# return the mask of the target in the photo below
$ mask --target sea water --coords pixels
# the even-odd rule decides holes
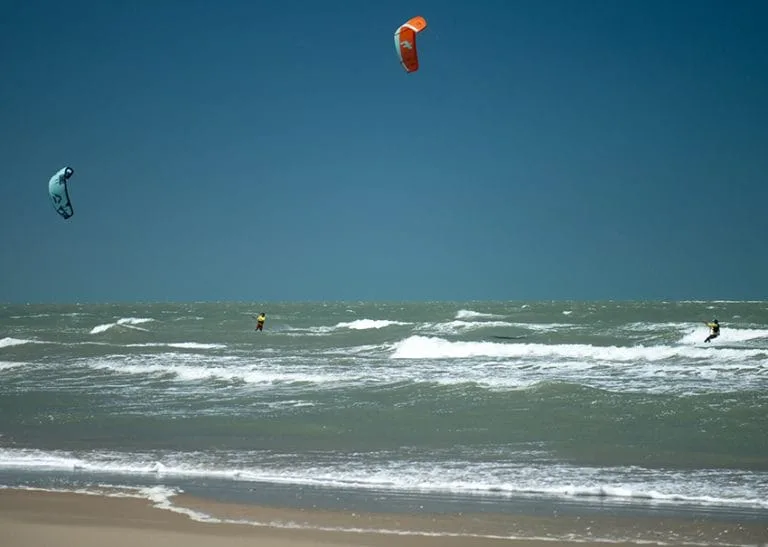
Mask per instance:
[[[374,302],[9,305],[0,307],[0,486],[53,489],[162,488],[231,500],[331,508],[361,507],[379,511],[410,510],[463,511],[468,510],[549,512],[553,510],[683,512],[768,520],[768,302],[566,302]],[[717,317],[722,325],[721,336],[706,345],[707,322]],[[255,332],[255,314],[267,313],[264,332]]]

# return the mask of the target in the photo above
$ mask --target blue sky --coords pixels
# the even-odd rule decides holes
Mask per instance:
[[[765,298],[768,275],[768,33],[764,32],[768,4],[758,1],[556,0],[398,1],[174,1],[52,2],[4,0],[0,39],[0,155],[3,197],[0,302],[60,302],[156,300],[517,299]],[[409,75],[398,65],[392,37],[396,27],[414,15],[424,15],[430,26],[418,38],[421,70]],[[68,222],[57,216],[47,196],[47,178],[66,164],[76,169],[69,188],[76,214]]]

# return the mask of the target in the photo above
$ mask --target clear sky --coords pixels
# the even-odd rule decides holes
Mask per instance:
[[[52,2],[1,0],[0,29],[0,139],[1,189],[0,302],[405,299],[758,299],[768,297],[768,2],[743,0],[437,0],[433,1],[321,0],[132,0]],[[407,75],[398,63],[392,38],[396,27],[414,15],[423,15],[430,25],[418,38],[421,70]],[[57,216],[46,193],[49,176],[67,164],[76,170],[69,187],[76,215],[67,221]]]

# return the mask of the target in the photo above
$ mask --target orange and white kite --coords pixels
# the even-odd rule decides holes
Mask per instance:
[[[416,46],[416,35],[427,27],[427,23],[423,16],[417,16],[410,19],[396,30],[394,36],[395,47],[401,64],[407,73],[415,72],[419,69],[419,64]]]

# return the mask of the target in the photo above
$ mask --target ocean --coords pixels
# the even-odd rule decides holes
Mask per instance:
[[[132,492],[170,506],[179,492],[222,501],[291,507],[391,512],[667,516],[768,524],[768,302],[376,302],[0,305],[0,487],[101,492]],[[722,325],[721,337],[706,345],[707,322],[717,317]],[[255,332],[255,314],[267,314],[264,332]]]

